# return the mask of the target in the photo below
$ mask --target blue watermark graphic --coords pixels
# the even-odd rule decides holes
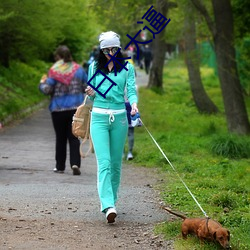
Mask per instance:
[[[130,38],[131,40],[127,45],[125,48],[125,50],[129,47],[132,42],[134,43],[137,49],[137,59],[139,59],[139,55],[140,51],[139,53],[139,48],[138,44],[146,44],[151,42],[152,40],[152,39],[148,41],[143,42],[137,41],[135,39],[141,32],[143,30],[139,30],[136,35],[132,38],[131,36],[127,34],[126,36]]]
[[[114,70],[115,76],[117,76],[117,72],[115,62],[119,64],[121,67],[120,71],[118,72],[121,72],[123,68],[127,71],[129,70],[126,67],[126,66],[128,62],[127,62],[124,64],[123,64],[116,59],[131,59],[131,57],[122,58],[116,57],[117,53],[122,49],[119,48],[117,52],[112,56],[113,55],[108,54],[111,58],[104,67],[107,67],[110,62],[113,61],[114,66]]]
[[[144,19],[149,22],[151,27],[153,27],[157,32],[152,31],[151,29],[146,26],[142,29],[144,30],[146,29],[152,33],[154,39],[155,39],[155,35],[160,33],[167,25],[171,20],[172,19],[168,19],[159,12],[159,13],[153,9],[153,5],[152,5],[147,12],[146,12],[142,18],[142,19],[146,18]],[[141,24],[144,22],[142,21],[141,21],[136,22]]]
[[[97,70],[96,72],[87,83],[87,84],[97,92],[104,98],[106,98],[106,95],[110,89],[114,86],[117,86],[117,84],[104,73],[100,70]],[[104,76],[103,80],[99,83],[97,87],[95,87],[90,83],[95,77],[98,73],[99,73]],[[105,92],[106,93],[102,93],[98,90],[99,88],[106,79],[109,80],[109,81],[111,84]]]
[[[132,44],[130,43],[134,43],[137,49],[137,58],[138,60],[140,56],[140,52],[138,44],[147,44],[151,42],[155,39],[155,35],[159,34],[167,25],[171,20],[172,19],[168,19],[159,12],[159,13],[155,10],[153,8],[153,4],[142,17],[142,20],[146,20],[149,24],[155,31],[148,27],[147,25],[143,27],[143,30],[147,30],[153,35],[153,39],[151,39],[148,41],[144,41],[144,42],[136,40],[137,36],[142,32],[141,28],[133,38],[129,34],[125,35],[130,39],[130,42],[125,46],[124,50],[125,50]],[[100,70],[97,70],[96,72],[87,83],[87,84],[97,92],[104,98],[106,98],[106,95],[111,88],[115,85],[116,86],[117,84],[104,73]],[[116,77],[117,75],[117,71],[115,62],[119,64],[121,68],[118,72],[120,73],[124,68],[127,72],[129,70],[126,68],[127,62],[123,64],[116,59],[131,59],[131,57],[121,58],[116,57],[117,53],[122,49],[119,48],[117,52],[112,56],[113,55],[108,54],[110,57],[110,59],[104,67],[108,67],[108,64],[112,61],[114,65],[114,72]],[[91,82],[95,77],[98,73],[99,73],[105,77],[103,79],[97,87],[94,87],[91,83]],[[106,93],[101,93],[98,89],[101,85],[106,79],[111,83],[110,87],[104,92]],[[143,24],[143,21],[138,21],[137,24]]]

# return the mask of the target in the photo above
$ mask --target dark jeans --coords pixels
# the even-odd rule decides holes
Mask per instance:
[[[55,155],[56,163],[56,168],[63,171],[66,167],[65,162],[66,164],[67,148],[67,141],[69,141],[70,159],[70,163],[71,167],[76,164],[79,168],[80,167],[81,161],[79,150],[80,143],[78,139],[72,133],[71,126],[72,128],[72,118],[76,110],[69,110],[71,111],[67,111],[53,112],[51,113],[52,117],[52,120],[56,136],[56,151]]]
[[[134,127],[129,127],[128,130],[128,151],[132,153],[133,152],[134,142]]]

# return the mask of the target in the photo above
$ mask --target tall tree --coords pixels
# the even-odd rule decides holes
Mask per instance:
[[[238,134],[250,134],[250,125],[244,99],[243,93],[238,74],[234,44],[233,17],[230,0],[212,0],[212,3],[214,15],[214,22],[203,3],[199,0],[191,0],[194,5],[204,17],[211,32],[212,33],[218,68],[218,73],[221,86],[224,105],[227,122],[228,130]]]
[[[166,43],[164,38],[167,25],[155,38],[153,42],[153,57],[152,66],[150,70],[149,80],[148,85],[147,87],[152,88],[150,87],[155,87],[159,89],[163,89],[163,68],[165,59],[166,49]],[[176,5],[172,3],[171,3],[167,0],[157,0],[157,12],[159,12],[164,16],[166,17],[169,9],[171,7],[176,7]]]
[[[186,60],[188,71],[190,85],[193,98],[197,108],[200,113],[207,113],[209,114],[218,112],[218,108],[216,106],[211,100],[207,94],[202,83],[200,72],[200,58],[199,54],[197,50],[196,41],[196,35],[195,18],[193,14],[192,14],[194,9],[191,3],[187,3],[185,7],[185,23],[184,28],[185,50]]]

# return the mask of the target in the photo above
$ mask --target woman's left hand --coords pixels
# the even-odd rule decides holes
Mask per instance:
[[[134,115],[138,112],[137,103],[133,103],[131,106],[131,115],[133,116]]]

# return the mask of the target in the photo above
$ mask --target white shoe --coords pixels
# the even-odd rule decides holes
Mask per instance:
[[[130,152],[128,152],[127,156],[127,160],[132,160],[133,158],[133,154]]]
[[[106,216],[108,223],[114,223],[115,221],[116,215],[117,217],[117,213],[116,209],[111,207],[112,208],[108,208],[106,212]]]
[[[55,168],[52,170],[56,173],[64,173],[64,171],[62,170],[57,170],[57,168]]]

